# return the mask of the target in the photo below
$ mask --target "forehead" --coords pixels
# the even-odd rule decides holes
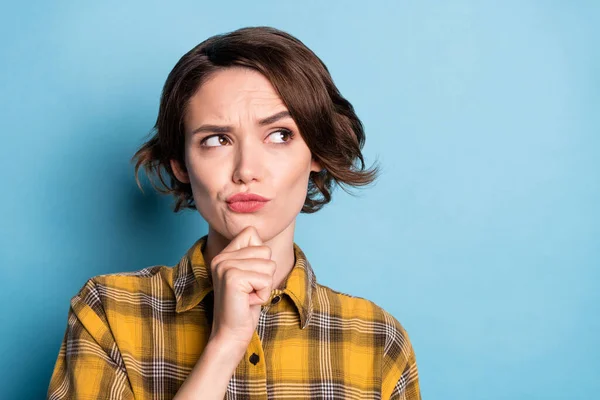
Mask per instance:
[[[268,79],[260,73],[251,69],[238,67],[224,69],[213,73],[198,89],[190,99],[186,116],[186,121],[195,123],[209,121],[228,121],[236,119],[249,117],[257,119],[271,115],[275,111],[286,110],[285,105]]]

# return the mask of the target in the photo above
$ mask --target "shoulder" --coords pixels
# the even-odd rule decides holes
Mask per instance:
[[[371,326],[375,333],[385,338],[383,345],[386,353],[392,351],[397,351],[408,352],[410,347],[410,342],[407,331],[397,318],[378,304],[369,299],[345,293],[322,284],[317,284],[315,304],[315,311],[326,312],[338,317],[342,320],[346,320],[364,326]]]
[[[317,302],[316,308],[320,308],[321,312],[332,312],[325,318],[320,318],[338,329],[345,331],[340,336],[347,338],[349,344],[357,346],[362,352],[367,345],[371,350],[371,354],[377,358],[377,368],[379,372],[382,386],[382,398],[404,398],[406,393],[411,393],[410,398],[420,398],[415,352],[407,331],[395,316],[371,300],[341,292],[322,285],[317,285]]]
[[[153,265],[139,270],[96,275],[87,280],[71,300],[71,304],[83,304],[92,308],[96,313],[103,314],[109,309],[116,306],[125,304],[134,305],[143,303],[142,296],[161,294],[161,297],[167,297],[172,294],[173,268],[165,265]]]
[[[165,265],[153,265],[137,270],[131,271],[117,272],[93,276],[89,280],[100,286],[127,287],[127,285],[143,285],[153,280],[162,280],[170,277],[173,270],[173,268]]]

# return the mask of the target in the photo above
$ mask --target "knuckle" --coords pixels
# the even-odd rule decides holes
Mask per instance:
[[[266,258],[270,259],[272,254],[272,251],[270,247],[265,245],[261,245],[263,246],[260,246],[260,251],[264,258]]]
[[[224,273],[226,269],[224,265],[224,263],[218,263],[213,270],[214,271],[213,276],[214,274],[217,278],[222,279]]]
[[[235,267],[233,267],[228,269],[223,272],[222,279],[226,284],[230,284],[237,279],[240,270]]]
[[[212,259],[211,263],[211,267],[216,270],[217,269],[219,268],[219,264],[221,263],[222,258],[223,257],[219,254]]]

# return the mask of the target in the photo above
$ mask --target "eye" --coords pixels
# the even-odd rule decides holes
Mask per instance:
[[[203,139],[200,143],[202,145],[206,147],[220,147],[221,142],[220,139],[222,138],[226,138],[226,136],[222,135],[213,135]]]
[[[229,140],[226,135],[215,135],[209,136],[203,139],[199,144],[203,147],[211,148],[222,147],[222,145],[226,145]],[[280,129],[273,132],[268,136],[272,136],[279,139],[273,143],[280,144],[286,144],[290,142],[294,137],[294,133],[287,129]],[[282,137],[288,138],[286,140],[282,140]]]
[[[280,129],[276,131],[275,131],[268,136],[272,136],[281,139],[282,136],[287,137],[287,140],[279,141],[274,142],[284,144],[290,142],[294,136],[293,132],[287,129]]]

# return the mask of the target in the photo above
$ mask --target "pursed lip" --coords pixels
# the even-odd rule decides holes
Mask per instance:
[[[259,195],[252,193],[237,193],[227,198],[226,202],[229,203],[244,201],[255,201],[266,202],[270,200]]]

